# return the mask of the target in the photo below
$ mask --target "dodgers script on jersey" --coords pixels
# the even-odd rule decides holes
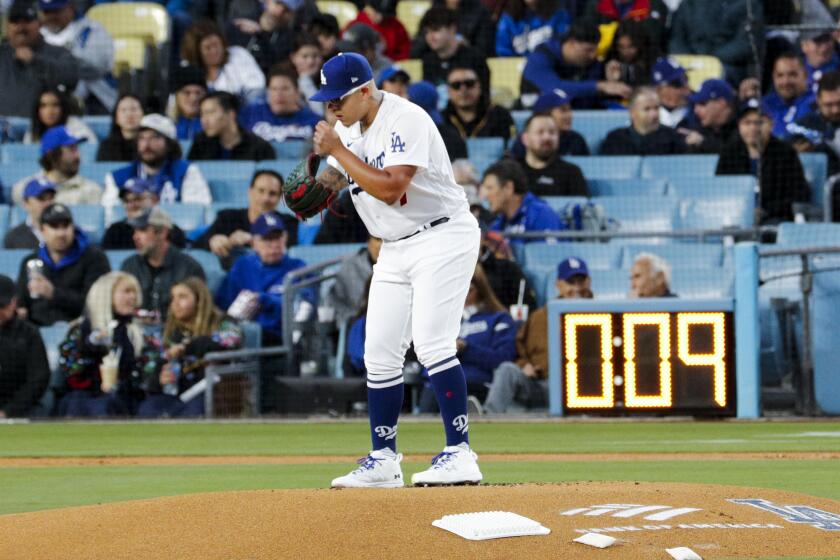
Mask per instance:
[[[414,233],[424,225],[443,217],[451,217],[470,210],[464,190],[456,183],[446,148],[434,122],[422,108],[398,96],[383,91],[384,98],[371,127],[362,134],[359,122],[348,128],[338,121],[334,127],[344,145],[367,164],[379,169],[400,165],[416,166],[417,170],[404,196],[393,205],[389,205],[364,192],[345,171],[334,157],[330,156],[326,162],[342,173],[347,179],[355,207],[371,235],[392,241]]]

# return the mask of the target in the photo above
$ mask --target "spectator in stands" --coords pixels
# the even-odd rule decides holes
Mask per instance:
[[[333,14],[320,13],[313,18],[310,24],[309,31],[318,39],[321,50],[321,56],[322,60],[328,60],[338,54],[337,44],[340,36],[340,29],[337,20]]]
[[[204,415],[204,391],[193,389],[198,382],[204,379],[204,357],[207,353],[238,349],[243,343],[243,333],[237,322],[214,305],[212,295],[203,279],[190,277],[176,283],[171,289],[171,301],[160,344],[151,352],[147,361],[155,363],[157,367],[150,367],[145,371],[147,396],[140,405],[137,413],[138,417],[195,417]]]
[[[660,52],[658,47],[647,33],[644,23],[633,20],[627,20],[620,23],[613,40],[611,47],[606,55],[605,74],[608,81],[623,82],[633,87],[637,87],[650,84],[654,64]]]
[[[282,305],[293,303],[284,301],[283,289],[283,280],[288,273],[306,266],[303,261],[286,255],[286,234],[281,216],[276,212],[267,212],[259,217],[251,226],[252,244],[255,252],[239,257],[224,280],[216,296],[216,303],[223,309],[229,309],[232,303],[240,296],[257,302],[257,310],[254,319],[262,326],[263,346],[282,344]],[[308,318],[315,302],[314,292],[305,288],[301,295],[303,299],[296,315],[303,320]]]
[[[23,207],[27,213],[26,221],[7,231],[4,240],[4,248],[9,249],[28,249],[33,250],[37,249],[42,240],[40,229],[40,217],[43,210],[54,202],[57,190],[56,185],[45,178],[40,178],[29,181],[23,191]]]
[[[570,97],[563,90],[558,89],[540,95],[532,108],[533,114],[548,114],[554,119],[558,132],[559,138],[557,152],[559,156],[573,155],[575,156],[590,155],[588,145],[582,135],[572,129],[573,121],[573,114]],[[525,158],[525,148],[520,134],[514,141],[510,150],[512,156],[517,159]]]
[[[320,43],[315,36],[305,32],[296,33],[290,58],[292,64],[297,74],[297,88],[300,93],[304,106],[308,105],[311,110],[319,115],[324,113],[324,103],[309,100],[320,88],[320,70],[324,60],[321,54]]]
[[[142,215],[144,211],[158,204],[159,200],[153,183],[147,179],[133,178],[128,180],[120,191],[120,199],[123,205],[124,217],[120,220],[112,222],[105,232],[102,242],[102,248],[106,250],[126,250],[135,248],[134,237],[134,227],[129,223]],[[187,246],[186,234],[174,223],[170,232],[170,242],[181,250]]]
[[[505,144],[516,134],[515,124],[509,111],[503,107],[492,104],[487,93],[487,85],[480,80],[479,73],[472,68],[453,64],[447,73],[447,88],[449,101],[443,112],[444,119],[455,128],[463,139],[481,137],[501,137]]]
[[[655,87],[660,100],[659,120],[662,125],[678,130],[688,125],[691,120],[691,108],[689,104],[689,97],[691,93],[685,69],[674,60],[667,57],[659,57],[653,67],[652,82]]]
[[[393,64],[392,60],[383,54],[384,48],[384,44],[381,36],[371,26],[358,22],[351,25],[344,30],[341,41],[337,44],[337,48],[341,51],[347,51],[356,52],[365,57],[368,61],[374,74],[375,75],[383,69]]]
[[[26,185],[33,179],[45,178],[57,186],[56,201],[71,205],[80,204],[99,204],[102,197],[102,188],[94,182],[80,175],[81,156],[77,145],[85,140],[69,135],[64,126],[58,126],[47,131],[41,141],[39,162],[41,166],[41,170],[32,176],[23,179],[12,186],[12,198],[15,204],[21,204],[23,191]]]
[[[579,167],[563,160],[558,152],[559,140],[559,132],[553,117],[545,113],[538,113],[531,116],[526,122],[522,138],[525,149],[525,156],[520,162],[525,173],[529,192],[536,196],[589,196],[588,186]]]
[[[488,201],[490,210],[498,216],[490,227],[491,230],[507,233],[518,233],[562,230],[566,228],[558,216],[547,203],[528,191],[527,177],[519,164],[512,160],[502,160],[492,165],[485,171],[481,186],[481,197]],[[546,241],[542,238],[512,238],[509,243],[516,244]]]
[[[516,356],[516,324],[514,320],[495,295],[480,264],[477,264],[466,298],[460,332],[456,342],[457,355],[465,374],[468,393],[475,398],[474,402],[478,402],[486,396],[488,386],[492,383],[494,371],[501,363],[514,360]],[[427,379],[420,398],[419,407],[421,412],[436,412],[438,403]],[[424,378],[429,374],[424,370]]]
[[[287,59],[291,51],[295,29],[301,29],[304,13],[308,9],[305,0],[265,0],[265,2],[249,2],[255,9],[247,9],[245,13],[236,9],[233,1],[229,6],[227,36],[231,45],[237,45],[246,49],[265,73],[277,61]]]
[[[772,135],[773,120],[771,115],[758,99],[752,99],[745,103],[739,112],[738,125],[738,135],[734,136],[722,149],[716,171],[716,175],[749,174],[758,176],[760,191],[757,204],[757,225],[792,220],[792,203],[797,202],[808,202],[810,195],[810,188],[805,178],[803,168],[796,152],[791,146]]]
[[[48,44],[67,49],[75,57],[84,64],[84,71],[73,95],[84,103],[87,114],[107,114],[112,110],[117,98],[116,88],[109,82],[114,61],[114,41],[103,25],[83,15],[77,18],[76,7],[70,0],[38,0],[38,6],[41,12],[42,20],[41,34]]]
[[[828,177],[840,173],[840,136],[836,133],[840,127],[840,70],[832,70],[825,73],[818,82],[817,99],[817,111],[811,113],[800,119],[793,125],[788,125],[788,131],[791,137],[791,143],[798,152],[813,151],[824,153],[828,156]],[[840,217],[840,191],[835,203],[834,216]]]
[[[237,258],[251,249],[252,243],[251,227],[262,214],[275,211],[282,197],[283,178],[272,170],[257,170],[252,177],[248,192],[248,207],[239,209],[228,208],[219,211],[212,225],[193,243],[193,247],[211,251],[218,257],[224,269],[229,270]],[[297,231],[298,221],[296,217],[286,214],[280,214],[287,234],[288,245],[295,245],[297,241]]]
[[[79,61],[66,49],[48,44],[41,35],[37,11],[34,5],[28,0],[14,0],[7,13],[7,25],[5,31],[5,39],[0,45],[0,92],[0,115],[28,117],[29,102],[35,99],[43,89],[63,85],[68,92],[74,89],[79,78],[80,68]]]
[[[530,311],[527,318],[519,328],[516,337],[517,356],[515,361],[504,362],[493,372],[493,379],[482,409],[488,413],[499,414],[506,413],[514,407],[518,409],[542,408],[548,405],[548,325],[547,306]],[[560,262],[557,269],[556,289],[558,298],[567,299],[592,298],[591,281],[586,262],[579,257],[569,257]]]
[[[828,72],[840,69],[840,55],[837,51],[837,47],[832,33],[826,30],[803,31],[800,36],[800,46],[803,54],[806,71],[808,78],[808,84],[812,91],[816,93],[819,81]]]
[[[0,419],[30,416],[49,383],[50,371],[44,344],[37,327],[17,317],[17,300],[15,283],[7,276],[0,274]]]
[[[191,140],[202,131],[200,116],[200,103],[207,93],[207,87],[204,73],[198,68],[190,65],[177,68],[173,70],[172,89],[167,115],[175,122],[178,140]]]
[[[565,91],[572,99],[572,107],[582,109],[603,107],[605,98],[628,99],[632,89],[625,83],[605,80],[603,67],[597,59],[597,49],[601,34],[596,27],[575,22],[566,34],[545,42],[528,56],[522,79],[522,94],[546,93],[559,89]],[[523,103],[527,105],[523,95]]]
[[[595,25],[612,25],[616,26],[629,21],[642,23],[644,34],[649,37],[653,46],[665,50],[666,26],[669,13],[668,5],[672,6],[675,4],[658,0],[587,0],[585,9],[579,17],[583,20]]]
[[[645,86],[636,89],[631,97],[629,110],[631,119],[631,126],[616,129],[610,132],[602,143],[600,151],[601,155],[667,155],[684,153],[686,149],[685,139],[672,128],[660,125],[659,116],[660,103],[656,90],[650,87]]]
[[[485,54],[468,45],[464,44],[458,39],[457,30],[458,15],[455,11],[443,6],[433,6],[424,15],[419,24],[420,33],[424,38],[429,50],[422,55],[423,79],[430,82],[436,86],[446,83],[449,76],[449,70],[455,67],[472,69],[483,89],[483,93],[489,96],[489,81],[490,75],[486,60]]]
[[[719,154],[724,144],[737,134],[737,116],[735,106],[735,93],[731,86],[723,79],[710,79],[703,82],[699,91],[690,96],[695,118],[688,128],[685,140],[690,152],[695,153],[702,153]]]
[[[302,104],[296,72],[287,65],[274,65],[268,75],[267,101],[249,105],[242,109],[239,119],[243,127],[267,141],[280,143],[289,140],[311,140],[315,127],[322,119],[307,106]]]
[[[410,39],[404,25],[396,18],[396,0],[364,0],[364,6],[358,13],[357,17],[349,25],[358,22],[368,25],[376,31],[382,37],[384,44],[383,54],[392,60],[397,61],[409,58],[410,50]]]
[[[201,102],[200,106],[203,131],[195,136],[188,157],[190,161],[209,160],[235,160],[258,161],[276,158],[275,150],[269,143],[252,132],[242,129],[238,121],[239,101],[234,95],[226,92],[210,92]]]
[[[69,134],[93,143],[97,143],[98,139],[95,134],[83,120],[72,114],[74,102],[66,94],[55,88],[47,88],[39,94],[33,104],[30,127],[24,136],[24,143],[34,144],[40,142],[45,132],[49,129],[56,126],[64,126]]]
[[[514,259],[509,243],[499,231],[485,231],[482,234],[480,251],[478,261],[482,266],[494,293],[506,308],[518,303],[521,294],[523,304],[532,307],[536,304],[536,294],[519,265]]]
[[[812,112],[815,101],[814,94],[808,86],[807,75],[804,63],[795,51],[781,54],[776,60],[773,67],[773,90],[765,96],[762,101],[770,113],[774,123],[773,134],[785,140],[788,136],[787,125],[793,123],[797,120]]]
[[[539,45],[557,35],[565,33],[571,22],[571,15],[558,0],[512,0],[504,4],[504,9],[499,19],[496,35],[495,47],[496,57],[526,56],[534,51]]]
[[[112,114],[110,134],[98,145],[96,161],[133,161],[137,156],[136,140],[141,120],[144,114],[143,104],[138,96],[128,93],[120,96],[115,104]]]
[[[146,209],[138,216],[128,222],[134,229],[133,238],[137,252],[122,263],[121,269],[137,278],[142,290],[142,303],[141,308],[165,318],[170,302],[170,293],[172,286],[186,278],[193,276],[204,279],[205,275],[201,266],[193,258],[177,249],[170,241],[170,232],[173,224],[170,217],[159,205]]]
[[[407,72],[398,65],[394,65],[385,68],[379,73],[376,79],[377,88],[383,91],[394,94],[407,99],[409,98],[408,91],[409,84],[411,80]]]
[[[361,249],[353,256],[343,261],[334,282],[327,293],[326,303],[335,310],[335,322],[339,327],[345,324],[358,315],[361,310],[361,303],[367,299],[369,284],[369,279],[373,271],[373,267],[377,261],[382,244],[382,239],[370,236],[368,240],[366,247]]]
[[[670,297],[678,297],[670,291],[671,272],[671,266],[666,260],[659,256],[651,253],[639,253],[635,258],[630,273],[630,297],[635,298]]]
[[[764,32],[763,2],[756,0],[683,0],[672,17],[668,53],[673,54],[685,54],[708,55],[717,57],[723,64],[727,81],[736,84],[749,75],[751,67],[755,67],[756,63],[753,45],[761,45]],[[747,2],[753,4],[748,8]]]
[[[195,203],[208,205],[213,201],[209,187],[197,165],[181,158],[181,148],[177,139],[175,125],[161,114],[146,114],[141,120],[137,137],[137,145],[138,159],[128,165],[117,169],[106,175],[105,182],[105,191],[102,197],[103,206],[110,207],[117,203],[119,191],[130,178],[140,178],[152,180],[161,201],[167,203],[176,202]]]
[[[60,416],[85,417],[127,416],[135,414],[139,402],[144,396],[140,386],[140,376],[145,366],[142,356],[153,343],[151,337],[147,337],[135,316],[141,302],[141,292],[137,279],[124,272],[114,271],[101,276],[91,287],[87,295],[84,314],[72,323],[64,340],[59,347],[59,368],[70,391],[59,401],[58,412]]]
[[[228,46],[226,41],[217,25],[210,20],[199,20],[188,29],[183,42],[180,56],[190,64],[203,70],[208,90],[226,91],[239,97],[246,102],[257,101],[265,94],[265,77],[260,67],[248,51],[240,46]]]
[[[434,85],[426,81],[419,81],[408,87],[408,99],[423,108],[430,116],[437,126],[445,145],[451,161],[467,157],[467,149],[465,141],[458,130],[451,122],[447,121],[438,109],[438,94]]]
[[[496,27],[493,17],[487,7],[479,0],[433,0],[431,5],[445,7],[455,11],[457,16],[457,29],[462,41],[489,57],[495,56],[495,43]],[[428,51],[429,47],[422,32],[419,32],[412,41],[410,58],[417,59],[422,59],[424,54]]]
[[[72,215],[68,207],[60,203],[54,203],[43,210],[40,217],[40,232],[43,240],[39,248],[21,263],[17,282],[18,288],[18,299],[22,312],[28,320],[39,326],[48,326],[58,321],[70,321],[81,315],[86,294],[95,280],[110,270],[107,258],[101,250],[89,244],[87,237],[80,229],[75,228]]]

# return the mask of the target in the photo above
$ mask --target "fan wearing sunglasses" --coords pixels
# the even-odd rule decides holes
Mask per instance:
[[[444,119],[452,125],[463,139],[475,137],[501,137],[507,143],[511,136],[515,135],[515,126],[510,112],[505,108],[491,104],[483,93],[482,84],[476,71],[469,67],[455,66],[447,74],[447,85],[449,101],[443,113]]]

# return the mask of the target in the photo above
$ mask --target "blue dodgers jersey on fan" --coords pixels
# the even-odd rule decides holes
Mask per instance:
[[[514,361],[516,357],[516,339],[517,329],[515,321],[506,311],[486,313],[478,312],[463,321],[458,336],[466,342],[466,347],[458,356],[468,383],[491,383],[494,370],[502,363],[506,361]]]
[[[291,139],[307,140],[313,136],[315,127],[319,121],[324,119],[307,107],[302,108],[294,113],[286,115],[276,115],[270,109],[267,102],[250,104],[241,111],[239,118],[241,126],[269,142],[281,142]]]
[[[568,229],[553,209],[544,201],[531,193],[526,193],[516,214],[509,220],[501,213],[491,225],[489,229],[509,233],[519,233],[535,231],[556,230],[563,230]],[[510,243],[517,244],[532,242],[543,242],[543,239],[510,239]]]

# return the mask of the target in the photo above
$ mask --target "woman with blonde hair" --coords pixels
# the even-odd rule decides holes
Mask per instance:
[[[239,348],[242,343],[242,332],[236,321],[226,315],[214,305],[212,295],[203,279],[190,277],[174,285],[171,290],[171,301],[157,358],[149,358],[148,363],[156,362],[158,367],[147,372],[146,389],[148,394],[138,410],[138,417],[180,417],[201,416],[204,412],[204,401],[203,390],[193,389],[204,377],[204,355],[208,353]]]
[[[67,335],[59,347],[60,369],[65,377],[69,391],[59,403],[59,415],[75,417],[129,415],[134,413],[143,395],[136,381],[139,377],[138,369],[142,366],[140,357],[149,342],[134,315],[141,303],[142,293],[139,283],[135,277],[125,272],[113,271],[102,276],[93,283],[86,297],[85,314],[71,324]]]

